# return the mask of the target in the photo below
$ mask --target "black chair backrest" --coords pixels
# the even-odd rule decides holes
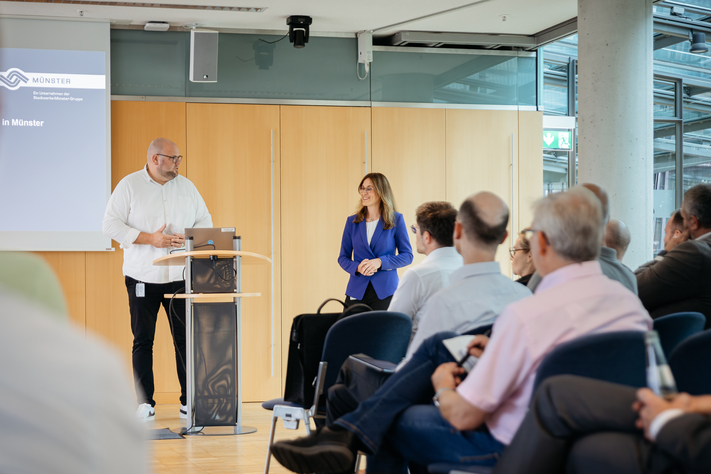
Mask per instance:
[[[711,394],[711,328],[690,337],[679,344],[669,357],[669,364],[673,374],[679,391],[689,393],[693,395]]]
[[[559,345],[555,348],[544,358],[537,371],[534,390],[548,377],[555,375],[568,374],[577,375],[637,387],[646,386],[646,361],[644,335],[643,331],[618,331],[584,336]]]
[[[694,312],[681,312],[667,315],[654,320],[653,329],[658,332],[662,348],[667,358],[668,358],[679,343],[693,335],[703,331],[706,322],[706,318],[702,313]]]
[[[331,327],[326,336],[321,360],[329,363],[324,386],[324,393],[335,383],[337,376],[342,365],[350,355],[362,353],[376,359],[399,363],[405,355],[410,340],[412,329],[412,319],[403,313],[382,311],[371,311],[350,316],[337,322]]]

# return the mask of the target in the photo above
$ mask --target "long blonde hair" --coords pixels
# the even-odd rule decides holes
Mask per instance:
[[[382,173],[369,173],[364,176],[358,187],[359,191],[365,180],[370,179],[374,187],[376,192],[380,198],[380,212],[383,223],[383,229],[387,230],[395,226],[395,215],[396,209],[393,194],[388,179]],[[362,200],[359,200],[356,210],[356,216],[353,222],[358,223],[364,220],[367,215],[367,207],[363,206]]]

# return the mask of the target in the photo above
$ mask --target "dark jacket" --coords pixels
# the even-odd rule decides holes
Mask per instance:
[[[679,312],[696,311],[704,314],[707,320],[706,328],[711,327],[711,241],[704,239],[684,242],[664,255],[664,258],[642,273],[637,275],[637,280],[640,300],[653,318]]]

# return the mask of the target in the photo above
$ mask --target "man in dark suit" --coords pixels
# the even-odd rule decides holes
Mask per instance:
[[[691,188],[686,192],[681,210],[685,230],[680,235],[672,237],[666,245],[667,252],[662,259],[645,271],[637,275],[638,295],[653,319],[669,314],[688,311],[699,311],[707,317],[706,328],[711,327],[711,184],[700,184]]]
[[[521,426],[496,467],[493,474],[563,474],[690,474],[711,472],[711,395],[695,397],[680,393],[671,402],[658,397],[646,388],[639,389],[575,376],[566,375],[550,378],[542,383]]]

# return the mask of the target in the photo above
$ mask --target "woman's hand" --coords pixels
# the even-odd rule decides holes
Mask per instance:
[[[378,258],[370,260],[367,259],[363,260],[359,266],[359,272],[366,276],[372,276],[382,265],[382,261]]]

